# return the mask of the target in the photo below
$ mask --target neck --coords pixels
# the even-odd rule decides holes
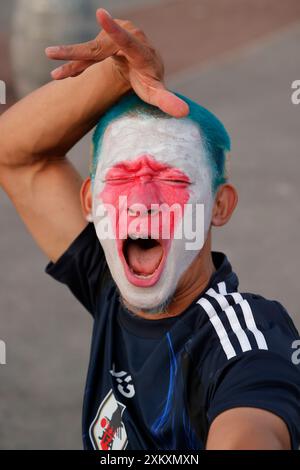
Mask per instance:
[[[181,277],[176,290],[171,301],[165,310],[150,314],[141,310],[134,309],[127,305],[127,308],[137,315],[143,318],[156,320],[168,317],[172,317],[180,315],[199,295],[206,288],[215,269],[212,259],[211,252],[211,235],[210,232],[203,247],[185,273]]]

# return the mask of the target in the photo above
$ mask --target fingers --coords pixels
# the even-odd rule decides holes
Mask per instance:
[[[103,9],[98,9],[96,15],[99,23],[103,29],[99,35],[93,40],[81,44],[65,45],[49,47],[45,50],[46,55],[51,59],[72,61],[56,69],[52,73],[53,79],[60,79],[80,73],[92,63],[98,62],[104,60],[109,57],[122,54],[133,67],[140,69],[149,64],[154,68],[157,64],[154,50],[149,45],[143,32],[137,29],[131,22],[122,20],[114,20],[107,11]],[[83,61],[86,61],[86,67],[84,66]]]
[[[69,45],[65,45],[50,47],[46,48],[45,52],[48,58],[58,60],[86,60],[101,61],[117,52],[118,48],[112,41],[109,37],[102,36],[101,41],[99,37],[95,39],[85,43]]]
[[[67,45],[63,45],[51,47],[46,48],[45,52],[48,58],[58,60],[90,60],[92,55],[99,55],[100,51],[100,45],[94,40],[85,43],[79,44]]]
[[[163,73],[162,61],[156,52],[150,45],[146,37],[143,32],[136,29],[134,25],[128,21],[120,20],[114,20],[106,10],[102,9],[98,9],[96,15],[99,23],[103,29],[96,39],[85,43],[66,46],[51,47],[46,49],[46,54],[50,59],[68,60],[69,62],[56,69],[52,73],[53,79],[62,79],[71,76],[76,76],[83,72],[86,68],[95,63],[114,55],[116,61],[122,58],[126,59],[131,70],[135,70],[140,76],[136,83],[130,79],[131,85],[141,99],[159,108],[164,112],[174,117],[180,118],[186,116],[189,112],[189,107],[185,102],[172,93],[166,90],[162,81]],[[152,83],[150,86],[147,76],[152,78]]]
[[[139,54],[144,51],[144,48],[137,39],[123,28],[115,21],[113,19],[107,11],[103,9],[99,9],[96,14],[97,16],[97,20],[104,30],[94,39],[85,43],[55,46],[46,48],[45,52],[48,58],[58,60],[87,60],[100,61],[118,52],[121,47],[129,56]],[[127,23],[124,20],[124,25]]]
[[[131,34],[124,28],[119,25],[111,16],[106,10],[102,9],[98,9],[96,13],[97,20],[114,44],[126,54],[128,58],[133,59],[133,60],[140,57],[144,55],[146,49],[140,41],[139,41]]]
[[[106,34],[100,41],[99,37],[86,43],[63,46],[48,47],[45,51],[47,56],[52,59],[71,61],[59,67],[52,71],[51,74],[52,78],[58,80],[71,76],[73,77],[80,74],[88,67],[96,62],[100,62],[118,52],[118,48]]]
[[[52,79],[59,80],[69,77],[74,77],[79,75],[80,74],[87,68],[91,65],[95,64],[95,62],[93,61],[71,61],[57,68],[51,72]]]

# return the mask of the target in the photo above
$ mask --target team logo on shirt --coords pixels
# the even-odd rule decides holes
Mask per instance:
[[[117,383],[118,383],[117,388],[120,393],[127,398],[131,398],[135,395],[135,391],[134,386],[132,382],[132,376],[128,373],[126,371],[122,371],[116,372],[115,369],[115,365],[114,363],[111,371],[110,369],[110,374],[114,377]]]
[[[124,423],[122,420],[122,416],[126,407],[121,403],[117,401],[111,389],[100,405],[97,413],[90,427],[89,433],[93,446],[95,450],[122,450],[126,448],[128,442],[127,435]]]

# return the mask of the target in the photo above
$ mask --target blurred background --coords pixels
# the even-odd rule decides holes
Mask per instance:
[[[105,7],[117,18],[130,19],[144,30],[161,52],[165,60],[168,86],[192,98],[211,110],[222,120],[232,137],[231,178],[240,193],[239,205],[229,225],[214,232],[214,248],[227,254],[240,278],[240,290],[255,292],[283,303],[299,328],[300,324],[298,288],[300,207],[299,203],[300,137],[300,107],[291,103],[291,83],[300,77],[300,0],[162,0],[0,0],[0,78],[7,84],[7,105],[0,105],[0,113],[21,97],[50,79],[49,72],[56,66],[44,57],[44,48],[49,45],[77,42],[93,38],[99,30],[94,16],[97,7]],[[1,320],[0,339],[6,342],[7,365],[0,365],[0,449],[81,449],[81,414],[83,390],[87,370],[92,322],[90,317],[63,286],[59,285],[43,272],[47,261],[35,246],[5,194],[0,192],[0,316]],[[83,175],[87,174],[90,134],[72,150],[71,155]]]

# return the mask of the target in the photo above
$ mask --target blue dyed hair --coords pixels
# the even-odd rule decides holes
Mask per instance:
[[[214,193],[221,183],[226,182],[226,155],[230,150],[230,138],[226,130],[223,125],[215,115],[200,105],[179,93],[174,93],[180,98],[184,100],[189,106],[190,112],[186,117],[198,125],[204,144],[209,163],[212,170],[212,187]],[[94,179],[98,161],[101,150],[102,142],[105,130],[113,121],[125,115],[149,115],[162,118],[170,118],[170,116],[159,109],[142,101],[134,92],[130,92],[123,97],[104,114],[100,119],[93,135],[93,145],[91,171],[91,178]]]

